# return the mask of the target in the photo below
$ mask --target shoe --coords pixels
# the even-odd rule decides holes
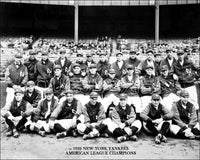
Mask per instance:
[[[13,135],[13,131],[14,130],[8,129],[6,133],[6,136],[9,137]]]
[[[102,133],[100,136],[104,138],[108,138],[110,136],[106,133]]]
[[[19,136],[19,132],[18,134],[17,130],[13,130],[13,136],[14,138],[18,138]]]
[[[88,134],[83,135],[83,140],[90,139],[94,138],[94,135],[90,133]]]
[[[195,139],[198,140],[200,140],[200,135],[195,135]]]
[[[138,139],[136,135],[133,135],[128,138],[133,141],[137,141],[137,139]]]
[[[46,136],[45,131],[39,131],[38,133],[40,136],[45,137]]]
[[[57,139],[66,137],[67,136],[66,132],[61,132],[56,134]]]
[[[126,137],[125,136],[121,136],[117,138],[118,143],[120,143],[126,141]]]
[[[158,134],[155,138],[155,142],[156,144],[160,144],[161,142],[162,135],[160,134]]]
[[[24,133],[29,133],[31,131],[29,129],[25,128],[21,131]]]
[[[79,136],[78,135],[76,130],[73,130],[72,132],[72,136],[75,137]]]
[[[163,135],[161,139],[162,142],[166,143],[167,142],[167,138]]]

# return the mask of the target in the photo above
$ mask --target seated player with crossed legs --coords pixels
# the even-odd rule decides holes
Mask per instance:
[[[151,133],[154,135],[156,135],[155,139],[155,143],[158,144],[159,144],[162,142],[167,142],[166,133],[169,131],[172,117],[172,113],[164,106],[160,103],[160,96],[157,94],[153,94],[152,97],[151,102],[148,106],[147,104],[146,108],[141,112],[140,116],[144,122],[143,125],[144,129],[149,133]]]

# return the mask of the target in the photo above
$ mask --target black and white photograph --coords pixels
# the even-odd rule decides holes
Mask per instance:
[[[200,32],[200,0],[0,0],[0,102],[1,124],[0,132],[1,136],[0,159],[55,159],[60,160],[77,159],[113,159],[117,160],[136,159],[200,159]]]

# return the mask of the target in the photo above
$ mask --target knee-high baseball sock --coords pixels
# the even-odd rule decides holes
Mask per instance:
[[[61,125],[57,123],[55,124],[53,129],[58,133],[59,132],[65,132],[67,130],[61,126]]]
[[[153,132],[153,134],[157,135],[159,133],[157,129],[156,129],[154,124],[151,122],[147,122],[146,126],[149,130]]]
[[[120,128],[116,128],[113,132],[113,136],[115,137],[119,137],[125,135],[125,132]]]
[[[181,138],[186,138],[185,135],[185,133],[183,131],[185,130],[181,129],[180,129],[176,135],[176,137]]]
[[[107,125],[103,124],[100,124],[97,128],[97,129],[99,132],[101,134],[105,132],[107,128]]]
[[[194,128],[190,131],[195,135],[200,135],[200,130],[196,129],[198,128]]]
[[[23,117],[16,126],[16,127],[18,130],[22,130],[24,127],[25,129],[24,125],[27,121],[26,117]]]
[[[15,127],[14,123],[9,119],[6,117],[5,120],[10,129],[12,129],[12,131]]]
[[[88,134],[93,130],[88,127],[87,126],[84,132],[84,134]]]
[[[138,129],[137,127],[133,126],[129,127],[131,128],[133,135],[135,135],[137,133]]]
[[[160,132],[160,134],[165,135],[169,129],[170,125],[170,123],[168,122],[164,122],[162,125]]]

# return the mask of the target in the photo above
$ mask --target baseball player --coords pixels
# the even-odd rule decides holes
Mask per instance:
[[[49,88],[52,88],[55,96],[56,96],[60,99],[62,95],[63,91],[64,93],[65,91],[70,89],[70,82],[69,77],[63,74],[62,71],[62,67],[59,65],[55,65],[54,68],[54,77],[52,77],[50,81]]]
[[[20,87],[24,87],[26,84],[28,80],[28,72],[26,66],[25,67],[22,63],[22,55],[18,53],[17,52],[14,56],[14,62],[7,67],[5,74],[5,80],[7,84],[6,93],[7,91],[6,102],[11,102],[13,100],[14,96],[14,89]]]
[[[110,116],[111,120],[116,124],[118,125],[118,127],[124,130],[126,134],[125,136],[121,136],[117,138],[117,139],[119,143],[121,142],[129,139],[130,140],[136,141],[137,140],[137,136],[136,135],[141,129],[142,125],[140,120],[136,120],[136,115],[134,110],[133,107],[127,104],[127,95],[123,93],[119,96],[120,101],[118,105],[113,108],[111,113]]]
[[[174,115],[173,118],[172,124],[170,129],[172,133],[176,136],[180,138],[199,139],[200,139],[200,131],[199,124],[197,116],[195,107],[192,103],[188,101],[190,96],[188,91],[184,90],[181,90],[180,94],[180,98],[181,97],[179,101],[174,103],[172,108],[173,114]]]
[[[40,136],[45,137],[46,135],[46,133],[50,133],[51,131],[49,123],[49,119],[53,111],[54,111],[58,104],[58,99],[55,95],[54,97],[53,90],[50,88],[46,88],[45,91],[45,97],[41,100],[40,100],[36,109],[35,109],[32,117],[31,120],[26,123],[25,127],[30,131],[38,133]]]
[[[71,90],[67,90],[64,97],[62,97],[57,107],[53,112],[50,117],[50,127],[57,133],[56,136],[58,138],[62,138],[67,136],[68,135],[72,134],[73,136],[77,136],[76,130],[77,120],[79,120],[79,122],[81,122],[81,114],[83,113],[83,109],[82,105],[79,100],[75,99],[73,95],[73,91]],[[79,117],[80,119],[78,119]],[[83,118],[83,115],[82,116]]]
[[[12,101],[11,102],[7,102],[5,106],[1,109],[1,114],[5,119],[6,124],[8,125],[8,129],[6,135],[7,136],[12,136],[16,138],[20,137],[19,136],[18,130],[22,130],[26,127],[24,127],[28,120],[28,117],[30,117],[33,111],[33,108],[31,104],[25,100],[23,99],[24,95],[24,91],[22,89],[18,88],[14,90],[14,97]]]
[[[38,103],[41,99],[41,92],[37,89],[35,87],[35,82],[33,81],[28,81],[25,88],[24,95],[23,99],[29,102],[33,107],[34,108],[36,108],[38,104]]]
[[[150,133],[157,136],[155,138],[155,143],[158,144],[159,144],[162,142],[167,142],[166,133],[169,131],[172,117],[173,116],[171,112],[164,106],[160,103],[161,98],[160,97],[158,94],[153,94],[151,98],[151,103],[147,106],[145,108],[141,113],[140,115],[143,121],[144,121],[143,124],[144,129],[149,133]]]
[[[88,103],[84,105],[83,109],[84,121],[85,122],[78,123],[77,126],[78,132],[81,134],[83,134],[83,138],[84,140],[92,138],[98,137],[101,135],[107,137],[109,136],[106,133],[105,135],[105,131],[107,127],[106,125],[102,123],[106,118],[105,112],[104,108],[101,103],[97,101],[99,94],[96,92],[91,92],[90,95],[90,99]]]
[[[112,69],[109,69],[108,73],[109,77],[103,81],[103,93],[104,97],[102,101],[102,103],[104,107],[105,111],[106,111],[108,107],[112,102],[116,105],[119,103],[119,99],[118,97],[120,90],[120,81],[116,76],[115,70],[111,68]]]

